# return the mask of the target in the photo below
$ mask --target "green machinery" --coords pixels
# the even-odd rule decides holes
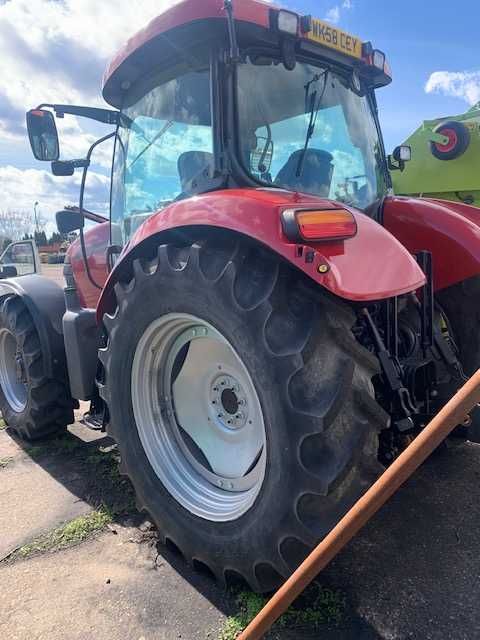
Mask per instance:
[[[412,150],[412,160],[405,164],[402,171],[392,171],[395,194],[421,196],[450,200],[480,206],[480,101],[464,114],[455,116],[426,121],[403,143],[410,146]]]

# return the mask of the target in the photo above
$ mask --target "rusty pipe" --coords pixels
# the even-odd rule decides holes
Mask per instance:
[[[330,532],[309,555],[240,635],[237,640],[260,640],[263,636],[318,574],[324,568],[414,472],[457,425],[462,424],[469,413],[480,401],[480,368],[440,411],[416,438],[353,506]]]

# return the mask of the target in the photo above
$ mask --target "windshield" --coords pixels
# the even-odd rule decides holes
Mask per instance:
[[[313,194],[344,202],[363,209],[383,195],[386,189],[382,146],[368,99],[352,89],[352,74],[341,75],[333,69],[299,62],[293,71],[286,70],[283,64],[263,58],[262,64],[253,64],[250,60],[238,66],[238,102],[240,153],[242,164],[254,178],[269,185]]]
[[[112,240],[117,244],[123,244],[148,217],[177,199],[196,193],[213,171],[213,142],[210,103],[210,72],[206,69],[186,73],[164,82],[151,82],[142,89],[127,97],[128,107],[123,109],[116,145],[112,187]]]

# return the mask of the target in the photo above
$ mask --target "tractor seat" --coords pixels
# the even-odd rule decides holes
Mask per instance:
[[[214,167],[214,157],[212,153],[201,151],[189,151],[183,153],[178,157],[177,164],[178,172],[180,177],[182,193],[198,192],[198,185],[200,185],[212,175]]]
[[[298,150],[292,153],[287,161],[277,175],[275,182],[278,186],[297,191],[302,191],[328,197],[333,173],[333,156],[327,151],[316,149],[307,149],[304,161],[302,174],[298,177],[296,174],[299,160],[303,150]]]

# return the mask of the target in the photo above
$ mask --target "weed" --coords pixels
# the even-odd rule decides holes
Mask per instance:
[[[0,430],[4,430],[8,428],[8,426],[4,420],[0,416]]]
[[[13,457],[3,457],[5,458],[0,458],[0,469],[2,469],[6,467],[13,461]]]
[[[13,556],[25,558],[35,553],[45,552],[77,544],[83,541],[95,532],[100,530],[113,519],[109,511],[103,507],[84,516],[81,516],[71,521],[49,533],[20,548]]]
[[[303,629],[314,630],[325,624],[332,623],[340,623],[345,606],[345,599],[341,592],[327,589],[315,584],[308,590],[303,599],[309,602],[308,606],[301,607],[298,602],[287,610],[274,625],[273,629],[285,628],[298,630]],[[241,631],[245,629],[266,603],[267,599],[251,592],[241,592],[236,599],[239,609],[238,613],[228,618],[220,634],[219,640],[235,640]]]

